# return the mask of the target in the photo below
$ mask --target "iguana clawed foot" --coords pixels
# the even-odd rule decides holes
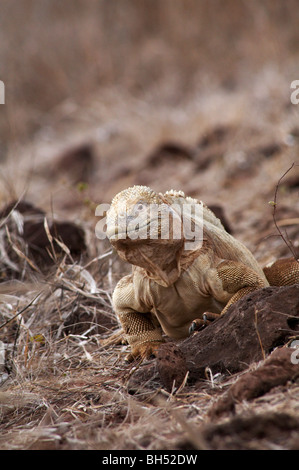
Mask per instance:
[[[128,363],[129,362],[133,362],[135,360],[141,359],[142,360],[146,359],[150,359],[157,356],[158,350],[162,343],[162,341],[151,341],[153,342],[148,342],[137,345],[133,347],[131,352],[126,359]]]
[[[189,335],[193,334],[196,331],[198,331],[204,328],[209,324],[215,320],[221,315],[219,314],[218,314],[210,312],[205,312],[202,316],[202,318],[198,318],[193,320],[189,328]]]

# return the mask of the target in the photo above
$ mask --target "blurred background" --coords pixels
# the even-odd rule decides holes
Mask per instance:
[[[252,76],[263,67],[273,66],[283,71],[293,62],[295,68],[298,64],[299,42],[299,6],[297,0],[87,0],[2,0],[1,5],[0,28],[0,57],[1,77],[6,87],[6,107],[1,109],[1,143],[28,138],[43,124],[51,111],[65,100],[70,100],[80,105],[93,94],[111,86],[121,88],[139,98],[178,105],[196,91],[215,85],[231,90],[250,81]]]
[[[296,157],[298,108],[290,103],[290,83],[299,77],[299,2],[293,0],[64,0],[2,0],[0,8],[0,78],[5,84],[5,105],[0,106],[1,201],[25,193],[41,205],[50,206],[50,192],[58,209],[77,210],[81,201],[107,202],[119,190],[131,184],[146,184],[163,191],[173,186],[212,202],[225,198],[229,204],[232,190],[244,190],[244,178],[254,175],[257,189],[264,185],[273,188],[273,183]],[[271,161],[264,173],[261,162],[279,154],[278,159]],[[274,171],[272,180],[269,175],[271,167]]]
[[[225,416],[224,426],[209,428],[207,435],[201,426],[210,422],[206,412],[237,378],[237,373],[226,382],[209,368],[204,382],[173,399],[174,383],[170,395],[143,390],[132,395],[129,380],[135,367],[123,365],[124,346],[102,349],[101,337],[116,328],[116,320],[111,308],[111,293],[118,279],[131,270],[131,265],[121,261],[108,242],[96,239],[96,207],[101,203],[109,203],[117,192],[135,184],[147,185],[160,192],[175,189],[202,200],[212,208],[228,230],[252,251],[262,266],[280,257],[299,256],[299,106],[291,103],[291,83],[299,78],[299,0],[0,0],[0,79],[5,85],[5,103],[0,105],[0,339],[7,347],[6,364],[0,364],[1,405],[0,447],[18,449],[105,448],[193,449],[207,445],[216,446],[247,448],[297,448],[295,415],[298,407],[295,385],[277,387],[271,395],[238,405],[236,418]],[[198,440],[189,439],[190,430],[199,428]],[[14,281],[7,296],[3,283]],[[239,428],[247,426],[248,432],[236,437]],[[284,239],[278,234],[277,226],[285,235]]]

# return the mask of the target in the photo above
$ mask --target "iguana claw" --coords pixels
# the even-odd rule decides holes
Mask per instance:
[[[154,342],[149,342],[138,345],[134,347],[133,347],[131,352],[128,356],[126,360],[128,361],[126,362],[132,362],[135,360],[141,359],[141,360],[153,358],[157,356],[158,350],[162,343],[161,341],[152,341]]]
[[[214,313],[210,312],[206,312],[202,314],[202,319],[198,318],[192,321],[192,322],[189,328],[189,335],[193,334],[196,331],[202,330],[204,328],[220,316],[221,315]]]

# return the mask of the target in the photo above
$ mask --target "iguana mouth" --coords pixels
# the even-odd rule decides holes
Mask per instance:
[[[124,224],[124,227],[113,226],[107,227],[106,233],[109,240],[118,240],[120,237],[125,235],[125,237],[120,239],[123,239],[130,238],[130,234],[132,234],[136,235],[136,231],[138,231],[137,233],[144,230],[146,228],[150,227],[150,225],[156,220],[148,220],[144,225],[140,226],[139,222],[130,230],[128,230],[128,223]]]

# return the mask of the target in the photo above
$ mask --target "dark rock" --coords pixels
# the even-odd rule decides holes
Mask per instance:
[[[194,160],[195,161],[194,170],[196,173],[201,172],[207,169],[215,162],[221,160],[226,151],[226,145],[221,143],[215,144],[205,148],[196,150]]]
[[[49,224],[49,231],[51,236],[64,243],[69,250],[72,257],[76,258],[86,251],[85,237],[84,230],[77,225],[71,222],[61,222],[55,221]],[[44,222],[29,222],[29,221],[24,224],[24,231],[23,238],[27,242],[34,259],[35,258],[40,262],[53,262],[49,252],[53,254],[51,245],[46,231],[44,226]],[[60,245],[53,239],[53,247],[56,255],[58,256],[64,252]]]
[[[157,370],[158,370],[160,379],[165,389],[170,393],[173,389],[177,389],[183,382],[185,378],[188,371],[186,361],[179,347],[173,343],[166,343],[161,345],[158,352],[157,361]]]
[[[282,186],[287,188],[291,190],[298,190],[299,186],[299,173],[298,171],[296,172],[287,178],[282,182]]]
[[[167,162],[175,162],[185,160],[192,160],[193,156],[192,150],[185,146],[181,144],[173,142],[169,142],[162,144],[155,149],[147,158],[146,162],[146,166],[151,166],[149,167],[155,168],[159,166],[166,161]]]
[[[15,200],[4,206],[4,207],[0,212],[0,219],[4,219],[6,217],[10,214],[12,210],[16,210],[20,213],[24,215],[32,216],[36,215],[37,216],[45,216],[45,212],[39,208],[35,207],[34,205],[29,202],[23,200],[17,201],[19,200]]]
[[[198,147],[203,148],[205,148],[209,146],[221,143],[229,137],[234,130],[231,126],[223,125],[219,125],[206,132],[200,139],[198,143]]]
[[[95,163],[94,150],[91,144],[88,143],[84,143],[77,146],[75,146],[67,150],[57,157],[55,161],[55,165],[52,170],[51,176],[55,178],[60,175],[67,176],[71,181],[75,183],[84,182],[89,182],[92,176],[95,167]]]
[[[228,150],[231,136],[235,133],[235,129],[231,126],[227,125],[220,125],[208,130],[199,140],[195,152],[196,171],[201,171],[206,170],[214,161],[219,161]]]
[[[290,380],[294,380],[299,374],[298,364],[291,361],[295,349],[284,346],[273,351],[269,357],[258,368],[243,375],[229,388],[228,392],[217,401],[212,407],[209,412],[210,418],[215,418],[225,413],[234,411],[235,404],[244,400],[248,401],[265,394],[274,387],[280,385],[284,385]]]
[[[9,216],[12,210],[18,211],[23,217],[23,231],[18,233],[18,236],[23,239],[28,246],[30,255],[40,268],[42,264],[53,264],[53,258],[48,254],[53,252],[50,241],[44,225],[44,220],[46,216],[45,212],[27,201],[12,201],[3,208],[0,212],[0,220],[8,219],[6,223],[10,226],[10,231],[14,230],[11,222]],[[55,238],[67,246],[72,257],[76,258],[80,256],[86,251],[85,234],[83,229],[75,223],[66,221],[59,221],[55,220],[48,223],[49,227],[49,232],[53,238],[53,246],[55,254],[59,255],[65,252],[55,240]]]
[[[64,243],[68,247],[70,251],[73,256],[80,256],[86,249],[84,229],[76,224],[72,222],[64,221],[53,221],[51,225],[50,230],[51,235]]]
[[[161,387],[161,383],[155,362],[151,361],[152,362],[141,364],[140,367],[136,368],[136,371],[133,370],[127,382],[126,386],[129,394],[134,395],[146,393],[150,391],[155,391],[156,389]]]
[[[185,171],[187,166],[189,169],[194,167],[193,156],[193,150],[190,148],[182,144],[174,142],[165,142],[155,148],[140,164],[137,168],[135,166],[135,184],[141,184],[151,186],[154,179],[157,185],[157,179],[165,177],[166,174],[169,178],[173,177],[176,178],[184,168]]]
[[[225,314],[210,324],[204,329],[179,343],[180,359],[173,356],[168,361],[172,368],[174,363],[180,364],[181,371],[177,375],[182,378],[185,370],[189,370],[188,383],[207,378],[205,373],[206,367],[210,368],[213,374],[220,372],[224,374],[236,373],[247,369],[252,363],[261,361],[271,353],[274,348],[284,345],[297,331],[299,319],[299,285],[281,287],[269,287],[253,292],[231,306]],[[142,382],[151,383],[151,379],[167,385],[168,389],[172,383],[172,371],[166,373],[167,359],[160,368],[155,363],[147,364],[146,370],[140,367],[134,375],[134,381],[140,387]],[[157,367],[159,371],[157,378]]]
[[[184,340],[179,346],[186,359],[191,378],[196,380],[204,376],[206,367],[209,366],[213,372],[232,373],[246,369],[251,363],[260,361],[276,347],[285,344],[294,333],[299,317],[299,285],[283,287],[269,287],[253,292],[231,306],[226,313],[203,330]]]
[[[267,158],[273,157],[273,156],[282,151],[282,150],[284,146],[282,143],[274,142],[270,142],[256,148],[255,151],[258,154]]]

